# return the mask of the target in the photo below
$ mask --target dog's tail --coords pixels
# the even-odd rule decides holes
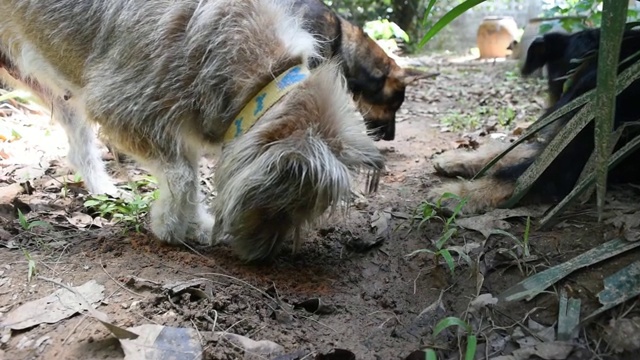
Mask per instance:
[[[286,239],[294,239],[294,251],[298,248],[301,227],[311,223],[326,211],[336,212],[349,202],[353,177],[362,168],[379,173],[384,163],[382,156],[366,133],[362,119],[355,111],[342,82],[338,81],[337,67],[332,65],[322,65],[307,81],[276,106],[248,133],[229,144],[216,172],[216,183],[218,194],[214,207],[217,235],[230,234],[235,249],[241,258],[249,261],[266,259],[274,255]]]

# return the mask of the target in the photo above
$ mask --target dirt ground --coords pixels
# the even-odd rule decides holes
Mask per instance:
[[[84,206],[87,196],[64,161],[67,146],[64,133],[43,114],[5,107],[1,131],[8,140],[0,144],[0,198],[0,322],[19,306],[47,296],[61,288],[56,282],[78,287],[91,279],[105,288],[96,309],[106,314],[112,323],[124,328],[150,324],[195,329],[206,359],[243,359],[243,349],[215,331],[225,331],[256,340],[269,340],[284,347],[281,359],[315,359],[337,348],[352,351],[358,359],[404,359],[412,352],[426,346],[437,349],[441,358],[458,358],[464,338],[449,330],[432,337],[435,324],[448,315],[468,319],[470,302],[482,293],[496,295],[530,275],[568,260],[616,235],[613,226],[596,224],[591,207],[572,209],[560,224],[549,231],[530,230],[531,257],[517,261],[505,254],[517,244],[507,236],[493,235],[487,240],[477,231],[460,229],[447,245],[467,249],[472,265],[455,256],[455,271],[452,275],[443,262],[436,266],[430,253],[407,256],[415,250],[432,249],[443,230],[443,222],[435,219],[419,226],[411,220],[430,186],[441,181],[435,174],[430,160],[434,154],[462,146],[474,147],[488,140],[514,138],[541,113],[545,103],[544,80],[518,78],[514,61],[484,62],[440,56],[410,61],[441,73],[436,79],[423,80],[409,89],[398,119],[396,141],[377,143],[388,159],[378,194],[357,196],[348,218],[330,219],[310,230],[300,253],[292,257],[287,248],[271,265],[244,265],[225,246],[191,249],[159,245],[147,232],[145,223],[138,232],[108,223]],[[531,331],[532,324],[549,327],[557,323],[559,290],[563,289],[583,301],[583,315],[596,309],[602,279],[638,258],[637,251],[575,273],[533,300],[494,305],[475,313],[474,330],[479,339],[478,358],[492,358],[517,349],[515,330]],[[117,339],[99,322],[85,313],[2,333],[0,359],[120,359],[125,356]],[[610,319],[635,313],[630,303],[606,313],[581,331],[570,359],[621,358],[601,335]],[[638,188],[612,193],[611,204],[637,206]],[[509,232],[522,240],[525,221],[524,217],[508,219]],[[203,184],[210,189],[212,163],[202,164]],[[27,222],[44,221],[51,226],[26,226],[18,217],[16,208],[25,214]],[[165,284],[195,281],[174,292],[162,288]],[[128,174],[136,180],[145,173],[128,164]],[[27,192],[16,196],[16,184],[28,182]]]

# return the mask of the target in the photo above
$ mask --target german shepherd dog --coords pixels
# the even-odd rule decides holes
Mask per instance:
[[[434,201],[447,192],[469,199],[462,211],[469,213],[476,213],[498,207],[512,196],[517,179],[522,175],[544,149],[546,145],[577,112],[580,108],[569,113],[543,129],[539,137],[546,140],[520,144],[494,165],[488,174],[475,180],[468,181],[464,180],[446,183],[430,191],[428,198]],[[592,121],[575,137],[541,175],[529,191],[522,202],[557,202],[567,195],[575,185],[594,148],[594,125]],[[572,72],[564,85],[560,84],[565,90],[554,105],[547,109],[538,121],[542,119],[579,96],[596,87],[597,63],[597,51],[599,47],[599,37],[592,29],[563,38],[569,41],[562,47],[552,46],[545,48],[547,59],[565,59],[566,63],[559,65],[568,69]],[[434,159],[434,166],[437,173],[449,177],[457,177],[472,178],[488,162],[506,148],[507,145],[494,143],[480,147],[479,151],[450,151]],[[640,108],[635,104],[640,94],[640,81],[636,81],[616,97],[615,129],[624,124],[640,120]],[[640,159],[640,154],[636,152],[627,158],[610,171],[609,184],[634,182],[640,180],[640,170],[636,164]],[[621,62],[625,59],[640,50],[640,30],[627,30],[624,35],[620,56],[619,72],[631,66],[633,61]],[[620,138],[614,150],[618,149],[639,133],[638,127],[628,127],[629,131]],[[570,63],[569,59],[581,57],[586,54],[594,54],[586,57],[581,63]],[[547,36],[546,41],[560,37]]]
[[[293,240],[294,251],[300,246],[300,228],[349,201],[353,177],[362,169],[373,172],[372,191],[385,160],[367,134],[363,119],[357,112],[337,63],[328,60],[309,71],[307,59],[318,56],[314,37],[301,27],[302,20],[290,7],[277,0],[82,0],[0,0],[0,53],[4,54],[5,73],[21,80],[53,105],[54,113],[70,134],[72,162],[90,171],[105,172],[98,167],[90,123],[98,123],[109,142],[147,167],[158,180],[161,195],[151,208],[151,232],[161,241],[175,245],[189,239],[209,244],[228,238],[240,257],[247,261],[267,259],[276,254],[285,240]],[[204,205],[198,177],[198,163],[204,151],[214,151],[222,146],[214,181],[218,191],[211,216]],[[93,178],[93,190],[100,190],[105,173]]]
[[[304,27],[314,35],[320,43],[320,52],[324,59],[333,58],[341,62],[343,72],[346,76],[349,89],[353,95],[359,110],[363,115],[371,136],[376,140],[382,140],[389,141],[395,138],[396,113],[404,101],[406,87],[419,79],[436,76],[435,72],[431,74],[409,68],[402,68],[369,36],[365,33],[363,29],[340,16],[320,0],[280,0],[291,5],[300,10],[305,21]],[[312,59],[310,66],[314,67],[320,64],[320,60]]]

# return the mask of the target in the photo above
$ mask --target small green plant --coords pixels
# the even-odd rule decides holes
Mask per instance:
[[[546,21],[542,23],[538,32],[542,34],[551,31],[555,26],[560,25],[565,31],[572,32],[583,30],[589,28],[600,27],[602,23],[603,7],[603,0],[565,0],[561,2],[554,2],[554,6],[547,9],[543,12],[542,16],[547,18],[562,17],[562,18],[550,21]],[[640,14],[636,9],[631,7],[627,9],[626,22],[638,20]]]
[[[155,182],[151,177],[147,179],[128,184],[127,188],[132,191],[133,196],[129,198],[114,198],[107,195],[92,195],[84,202],[84,206],[94,211],[101,217],[108,219],[113,219],[117,223],[122,223],[129,229],[133,229],[137,232],[140,231],[144,216],[148,213],[151,202],[158,198],[158,190],[156,189],[150,192],[142,193],[138,190],[142,187],[146,187]]]
[[[454,131],[473,130],[479,127],[481,123],[479,114],[463,114],[458,111],[451,111],[440,120],[441,124],[448,127]]]
[[[369,21],[364,24],[363,29],[369,36],[376,40],[386,40],[399,38],[403,39],[408,44],[410,40],[408,34],[403,30],[396,24],[386,19],[379,20]]]
[[[515,242],[515,251],[511,249],[507,249],[506,253],[513,257],[516,262],[521,273],[526,274],[521,264],[521,260],[531,259],[532,255],[531,254],[529,237],[530,233],[531,221],[530,217],[527,217],[524,234],[522,240],[510,233],[506,231],[499,229],[495,229],[491,231],[491,234],[503,235],[504,236],[511,239]],[[522,255],[520,256],[516,255],[519,249]]]
[[[503,127],[507,127],[511,125],[516,116],[516,112],[515,111],[512,107],[508,106],[506,107],[502,107],[498,109],[497,120],[498,118],[498,123]]]
[[[518,71],[506,71],[505,74],[506,79],[510,81],[516,81],[520,80],[521,76],[519,75]]]
[[[29,252],[23,249],[23,253],[26,259],[28,264],[28,268],[27,279],[30,284],[32,278],[36,275],[37,275],[36,261],[32,258]]]
[[[473,329],[468,323],[461,319],[456,317],[448,317],[437,323],[432,334],[434,338],[447,328],[452,327],[458,327],[464,329],[466,333],[466,344],[465,353],[463,359],[466,360],[473,360],[477,350],[477,336],[473,333]],[[437,358],[435,351],[431,349],[425,351],[427,360],[436,360]]]
[[[17,209],[18,215],[18,220],[21,227],[26,231],[30,231],[35,228],[38,227],[46,228],[50,228],[51,226],[50,224],[44,221],[39,220],[35,220],[29,221],[26,217],[21,211],[20,209]]]
[[[19,133],[14,129],[12,129],[11,132],[12,140],[14,141],[22,139],[22,137],[20,133]]]
[[[441,235],[433,244],[435,249],[422,249],[416,250],[406,256],[412,257],[420,253],[427,253],[432,255],[434,259],[434,263],[438,266],[440,258],[444,260],[452,274],[455,272],[455,262],[452,255],[452,251],[456,253],[470,265],[472,264],[471,258],[458,247],[444,247],[457,232],[457,227],[453,226],[455,219],[467,201],[468,200],[451,193],[444,193],[435,204],[427,202],[425,202],[418,207],[420,221],[419,228],[426,222],[433,219],[437,219],[443,222],[443,230]],[[439,215],[442,211],[442,200],[454,199],[458,201],[451,215],[447,217],[443,217]]]

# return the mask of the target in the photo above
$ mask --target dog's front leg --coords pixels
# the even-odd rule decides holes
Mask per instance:
[[[198,176],[198,154],[191,154],[191,156],[182,156],[164,157],[162,161],[156,161],[151,164],[151,172],[157,176],[159,187],[159,199],[152,205],[151,214],[151,228],[153,233],[162,241],[172,244],[182,243],[188,238],[194,239],[201,243],[209,243],[214,224],[213,217],[208,213],[204,203],[204,197],[200,191]]]

